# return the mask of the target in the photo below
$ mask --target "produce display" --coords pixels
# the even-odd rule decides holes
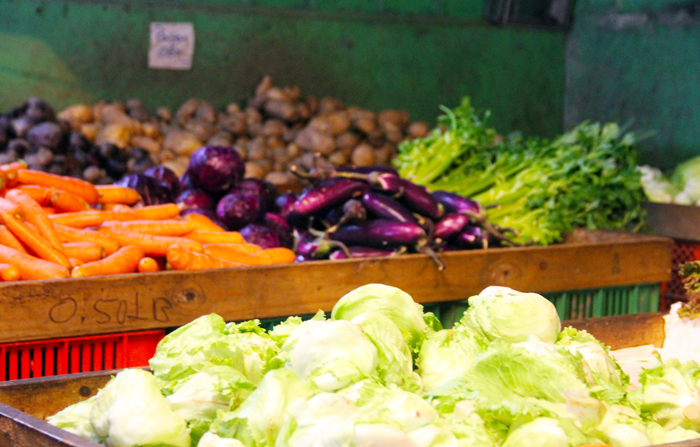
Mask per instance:
[[[389,165],[398,143],[408,137],[412,138],[424,136],[430,128],[423,122],[410,123],[407,112],[388,110],[377,113],[351,106],[347,107],[339,100],[329,97],[318,99],[312,96],[303,97],[298,87],[274,87],[267,75],[257,87],[254,96],[243,106],[231,102],[224,111],[219,111],[209,102],[193,99],[184,102],[174,113],[162,106],[152,116],[138,99],[111,103],[101,102],[94,105],[76,104],[56,114],[46,102],[38,98],[31,98],[25,104],[0,116],[0,164],[25,159],[32,169],[81,178],[97,184],[110,184],[129,173],[140,173],[157,163],[174,171],[178,176],[184,173],[193,152],[203,146],[234,146],[245,161],[245,177],[264,179],[273,184],[291,187],[299,184],[299,178],[288,172],[291,165],[307,166]]]
[[[48,419],[51,424],[106,446],[214,447],[389,446],[427,447],[448,446],[496,447],[534,446],[561,447],[591,445],[619,447],[645,446],[700,438],[700,368],[695,362],[661,361],[642,372],[640,386],[631,390],[627,377],[604,345],[588,333],[562,327],[553,304],[539,295],[493,286],[470,298],[468,310],[453,329],[443,329],[437,319],[399,289],[372,283],[352,291],[338,301],[329,317],[321,312],[308,321],[293,316],[266,331],[257,320],[227,324],[217,314],[205,315],[163,338],[150,362],[151,372],[130,369],[120,372],[95,396],[67,408]]]
[[[426,137],[402,142],[395,164],[401,176],[428,189],[454,192],[473,199],[487,206],[498,206],[487,214],[490,221],[502,227],[515,229],[520,234],[513,239],[520,242],[531,241],[538,244],[548,244],[562,240],[563,234],[578,226],[592,229],[638,229],[645,215],[641,204],[645,199],[640,180],[633,134],[622,134],[617,124],[582,124],[552,141],[534,138],[524,139],[515,134],[503,140],[487,123],[490,113],[477,113],[466,97],[461,105],[452,110],[444,108],[445,114],[438,119],[438,127]]]
[[[141,191],[118,185],[94,185],[83,180],[27,169],[22,163],[0,164],[0,183],[3,187],[0,203],[0,278],[5,281],[79,277],[138,272],[146,273],[165,269],[186,270],[286,263],[294,262],[294,253],[279,243],[289,234],[285,228],[253,224],[243,227],[240,232],[226,231],[201,210],[168,203],[142,206],[139,202],[152,191]],[[242,178],[242,163],[235,150],[226,147],[223,151],[238,157],[240,170],[229,171],[228,194],[220,203],[239,189],[251,187]],[[150,172],[152,183],[165,190],[166,186],[160,179],[175,175],[160,166]],[[227,219],[237,215],[235,210],[224,207],[220,216]],[[250,201],[258,200],[251,191],[243,196]],[[193,184],[205,186],[194,177]],[[206,162],[201,171],[206,179]],[[266,208],[257,204],[260,214]]]
[[[641,181],[646,195],[651,202],[666,203],[673,203],[683,205],[700,205],[700,157],[694,157],[676,166],[674,170],[664,174],[660,169],[645,165],[638,168],[641,174]]]

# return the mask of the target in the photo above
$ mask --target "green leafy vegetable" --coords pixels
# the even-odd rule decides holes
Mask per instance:
[[[76,403],[47,418],[47,420],[50,424],[74,434],[97,443],[101,443],[101,439],[96,433],[90,422],[90,414],[95,398],[94,396],[86,400]]]

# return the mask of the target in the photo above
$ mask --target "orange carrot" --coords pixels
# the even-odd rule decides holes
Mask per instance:
[[[44,213],[48,216],[56,214],[57,212],[56,208],[49,206],[42,206],[41,208]]]
[[[203,244],[203,249],[204,247],[206,253],[207,247],[216,247],[213,249],[221,249],[234,250],[242,253],[249,254],[253,254],[262,251],[263,249],[257,245],[245,243],[236,244],[228,243],[221,243],[219,244]]]
[[[120,247],[119,241],[113,238],[92,230],[78,229],[60,225],[56,225],[56,229],[63,241],[72,242],[91,242],[103,247],[106,255],[110,255],[117,251]]]
[[[103,203],[105,204],[101,204],[101,210],[106,211],[114,211],[114,209],[116,206],[120,206],[122,204],[114,203]]]
[[[8,212],[13,215],[17,218],[21,220],[25,220],[25,214],[21,207],[14,202],[10,200],[4,198],[0,198],[0,211]]]
[[[70,261],[62,251],[62,246],[60,251],[51,245],[51,243],[40,235],[30,229],[25,223],[20,221],[11,215],[5,212],[1,213],[7,227],[17,238],[39,257],[46,260],[54,263],[65,268],[70,268]]]
[[[144,257],[139,261],[138,268],[138,273],[149,273],[156,272],[161,270],[159,265],[157,261],[150,257]]]
[[[20,272],[20,279],[25,280],[55,279],[62,278],[66,278],[70,276],[68,269],[48,261],[26,254],[5,246],[0,246],[0,262],[9,264],[17,267]]]
[[[101,225],[105,221],[105,216],[102,211],[94,210],[85,211],[72,213],[66,213],[51,215],[50,218],[54,225],[61,225],[76,228],[84,228]]]
[[[184,237],[197,241],[204,244],[212,244],[227,243],[240,244],[245,242],[242,236],[237,232],[211,232],[196,230],[184,235]]]
[[[119,228],[107,227],[102,227],[99,231],[104,234],[118,240],[122,246],[134,245],[143,249],[147,256],[166,256],[168,247],[175,244],[179,244],[184,247],[193,251],[202,252],[203,248],[199,242],[177,237],[159,236],[142,233]]]
[[[52,188],[34,185],[20,185],[14,188],[22,191],[27,194],[41,206],[46,206],[50,204],[51,198]]]
[[[69,260],[71,264],[71,269],[72,269],[78,266],[85,264],[85,261],[79,259],[73,258],[69,258]]]
[[[16,266],[4,263],[0,263],[0,279],[3,281],[15,281],[20,279],[20,271]]]
[[[90,210],[90,205],[81,197],[75,194],[61,190],[56,190],[51,193],[50,199],[51,205],[59,212],[78,212],[88,210]]]
[[[2,165],[0,165],[0,172],[5,180],[6,183],[5,187],[14,187],[17,183],[17,171],[25,169],[27,167],[26,163],[22,161],[18,161]]]
[[[72,271],[72,277],[83,277],[114,274],[132,273],[137,270],[140,260],[144,257],[144,253],[141,248],[134,246],[126,246],[109,256],[99,261],[89,262],[74,268]]]
[[[23,210],[25,214],[25,220],[35,226],[40,235],[48,241],[54,248],[60,252],[63,250],[60,237],[56,231],[52,222],[38,204],[26,193],[20,190],[10,190],[6,195],[6,198],[18,204]]]
[[[175,204],[164,204],[160,205],[145,206],[141,208],[133,210],[138,219],[149,220],[159,220],[172,219],[180,215],[180,208]]]
[[[84,262],[91,262],[99,260],[105,257],[105,251],[102,246],[93,242],[72,242],[70,243],[64,243],[63,246],[65,254],[70,258],[78,259]]]
[[[99,196],[97,189],[89,182],[75,178],[56,175],[39,171],[24,169],[17,172],[17,177],[18,183],[25,185],[36,185],[55,188],[70,192],[81,197],[89,203],[93,204],[97,203]]]
[[[123,204],[115,204],[113,207],[112,211],[120,213],[133,213],[135,210],[131,207],[127,205]]]
[[[262,256],[256,256],[249,254],[243,253],[234,249],[227,247],[222,244],[208,244],[203,246],[205,253],[211,256],[234,262],[235,262],[247,265],[263,265],[272,263],[269,258]]]
[[[111,203],[116,203],[132,205],[140,200],[140,195],[136,190],[116,185],[99,185],[95,187],[99,194],[98,203],[102,204]]]
[[[181,220],[161,220],[157,221],[151,220],[136,220],[134,221],[106,221],[102,224],[105,227],[120,228],[141,233],[163,236],[182,236],[194,230],[195,226],[192,222]]]
[[[168,249],[167,254],[167,261],[174,270],[200,270],[213,268],[236,267],[246,265],[229,261],[211,256],[204,253],[200,253],[194,252],[182,246],[175,244]]]
[[[7,227],[3,225],[4,226],[0,226],[0,244],[7,246],[16,250],[23,253],[28,253],[24,247],[21,243]]]
[[[200,214],[194,213],[190,213],[185,216],[186,220],[193,222],[196,226],[197,230],[212,232],[225,232],[226,230],[222,228],[206,216]]]
[[[291,263],[295,261],[295,254],[292,250],[285,248],[279,247],[277,248],[273,248],[267,249],[257,253],[253,254],[252,257],[257,257],[264,258],[270,261],[269,263],[274,264],[282,264]]]

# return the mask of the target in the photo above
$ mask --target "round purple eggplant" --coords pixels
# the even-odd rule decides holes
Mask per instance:
[[[276,214],[267,212],[264,216],[263,221],[264,225],[276,232],[279,238],[279,243],[281,247],[289,248],[291,249],[293,245],[292,230],[289,224],[280,216]]]
[[[249,178],[243,180],[238,187],[239,190],[259,198],[264,211],[272,211],[275,203],[275,200],[278,194],[276,187],[268,182],[254,178]]]
[[[140,174],[131,174],[124,177],[115,184],[136,190],[140,195],[145,205],[155,205],[173,202],[173,198],[167,185],[160,180]]]
[[[202,190],[194,189],[183,191],[175,200],[175,203],[179,205],[183,210],[190,209],[200,209],[212,211],[216,208],[217,202],[210,194]]]
[[[282,217],[286,219],[288,215],[292,212],[294,208],[294,204],[298,198],[298,194],[290,192],[278,196],[275,201],[276,210]]]
[[[195,151],[191,156],[187,172],[190,176],[194,186],[205,190],[215,194],[221,194],[236,186],[242,181],[244,174],[244,163],[238,152],[233,147],[213,146],[206,146]]]
[[[174,172],[170,169],[164,166],[155,166],[145,170],[143,173],[144,175],[155,178],[161,181],[167,185],[171,189],[171,194],[175,197],[179,196],[182,190],[181,186],[180,181]]]
[[[218,203],[216,209],[216,213],[220,221],[223,222],[230,231],[237,231],[249,224],[255,222],[261,217],[262,211],[261,205],[258,198],[239,191],[225,195]]]
[[[264,249],[281,247],[281,242],[278,233],[272,229],[264,225],[258,224],[248,224],[239,231],[241,235],[247,243],[257,245]]]

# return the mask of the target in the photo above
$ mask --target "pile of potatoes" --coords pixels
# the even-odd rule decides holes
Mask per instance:
[[[302,97],[299,87],[274,87],[270,78],[266,75],[257,87],[254,96],[243,106],[233,103],[229,104],[224,111],[219,111],[209,102],[193,99],[184,102],[174,114],[165,107],[158,108],[154,116],[150,115],[139,100],[132,99],[122,103],[99,103],[93,106],[81,104],[68,107],[57,115],[58,119],[69,124],[72,129],[81,132],[93,145],[109,144],[130,152],[131,148],[140,148],[148,152],[153,162],[171,168],[178,176],[185,172],[190,154],[204,145],[223,145],[235,147],[246,161],[246,177],[261,178],[279,186],[293,186],[300,181],[289,170],[294,165],[304,168],[331,166],[389,164],[396,151],[398,143],[407,138],[424,137],[430,129],[424,122],[409,123],[409,115],[404,111],[388,110],[376,113],[356,107],[347,107],[339,100],[327,97],[321,99],[311,96]]]

